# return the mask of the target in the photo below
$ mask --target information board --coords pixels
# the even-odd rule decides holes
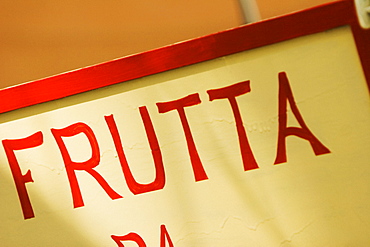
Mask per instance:
[[[201,246],[370,246],[368,234],[370,229],[369,152],[370,148],[369,49],[370,32],[359,27],[352,1],[339,1],[288,15],[244,26],[140,54],[6,89],[1,91],[0,148],[0,241],[2,246],[174,246],[178,247]]]

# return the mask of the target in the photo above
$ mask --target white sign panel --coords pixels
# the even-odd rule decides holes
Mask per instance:
[[[0,168],[1,228],[0,239],[3,246],[184,246],[365,246],[370,244],[367,234],[370,220],[369,199],[370,102],[368,89],[363,67],[358,55],[350,26],[340,27],[229,55],[56,100],[23,108],[2,114],[0,128]]]

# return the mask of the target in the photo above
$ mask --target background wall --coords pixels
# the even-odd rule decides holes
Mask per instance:
[[[194,0],[172,1],[161,0],[143,1],[113,0],[109,1],[95,0],[65,1],[25,0],[1,0],[0,5],[0,88],[38,79],[56,74],[110,60],[127,55],[152,49],[176,42],[212,33],[241,25],[242,21],[238,0],[208,0],[198,1]],[[257,0],[262,18],[267,18],[285,13],[318,5],[331,0],[285,0],[281,1],[267,0]]]

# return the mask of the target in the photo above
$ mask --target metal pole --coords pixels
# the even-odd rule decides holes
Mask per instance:
[[[255,22],[261,20],[261,19],[257,3],[256,4],[256,0],[238,0],[239,3],[241,8],[244,21],[245,24]]]
[[[370,28],[370,0],[355,0],[355,4],[357,12],[357,14],[360,24],[363,28],[368,29]]]

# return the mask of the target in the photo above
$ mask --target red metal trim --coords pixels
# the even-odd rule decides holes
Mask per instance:
[[[142,53],[130,56],[74,71],[0,90],[0,113],[6,112],[25,107],[62,98],[95,89],[181,67],[239,52],[279,42],[301,36],[320,32],[344,25],[351,25],[358,48],[365,73],[370,87],[370,60],[369,56],[370,33],[361,29],[358,25],[353,0],[342,0],[301,11],[228,30],[218,33],[198,38]]]
[[[360,26],[358,18],[353,18],[351,24],[351,26],[359,56],[360,58],[367,83],[369,91],[370,93],[370,29],[364,29]],[[353,14],[351,15],[356,16],[356,12],[354,4],[354,2],[350,1],[352,5],[351,7]]]

